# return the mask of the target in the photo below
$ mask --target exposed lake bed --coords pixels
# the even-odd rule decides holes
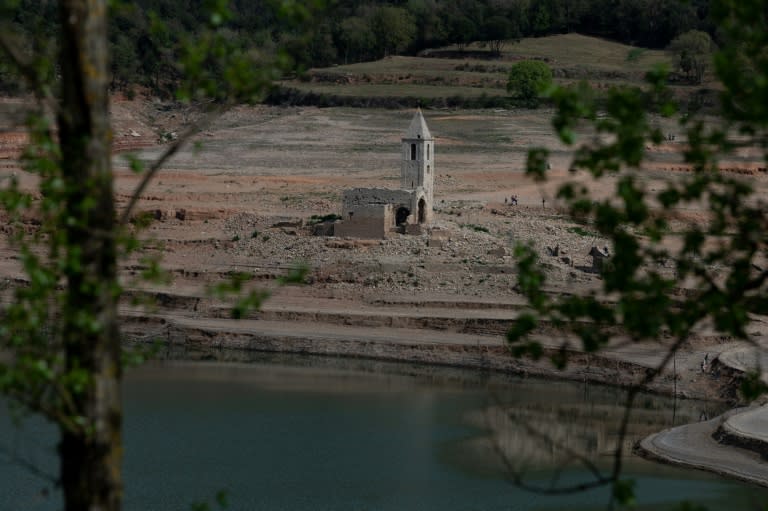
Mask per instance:
[[[555,202],[555,187],[568,177],[569,152],[553,138],[549,124],[552,111],[427,111],[425,115],[436,137],[436,230],[418,235],[397,235],[381,240],[341,240],[313,235],[307,219],[340,211],[340,190],[355,186],[389,186],[397,179],[400,138],[412,111],[257,107],[235,108],[197,138],[204,151],[183,150],[139,199],[140,210],[156,219],[145,234],[150,238],[141,255],[122,262],[121,273],[129,288],[121,310],[126,339],[151,344],[159,340],[181,351],[213,350],[202,357],[228,359],[227,347],[267,353],[295,352],[347,357],[342,364],[356,364],[354,357],[470,367],[488,372],[546,376],[549,380],[529,392],[545,393],[562,379],[630,386],[661,359],[663,343],[630,344],[620,341],[597,354],[582,354],[575,345],[567,371],[558,371],[546,360],[515,359],[507,350],[503,334],[525,308],[525,300],[516,288],[516,263],[511,255],[515,242],[531,242],[544,259],[548,294],[589,293],[600,287],[600,276],[590,271],[586,250],[605,241],[575,223]],[[733,399],[740,376],[714,363],[721,353],[729,353],[737,343],[702,329],[648,388],[661,394],[700,399],[705,403]],[[229,319],[230,303],[214,299],[205,291],[242,270],[252,277],[247,289],[267,289],[273,294],[261,309],[238,323]],[[680,146],[667,143],[652,151],[642,178],[650,189],[675,179]],[[532,183],[524,174],[525,151],[536,144],[552,149],[552,182]],[[503,409],[486,425],[488,403],[465,411],[461,424],[473,432],[486,429],[511,432]],[[135,278],[144,268],[141,257],[161,254],[173,281],[165,285],[137,284]],[[487,436],[469,434],[468,440],[442,452],[446,459],[489,459]],[[116,156],[118,201],[124,206],[139,179],[122,156]],[[25,283],[15,249],[3,244],[2,271],[11,287]],[[275,280],[301,261],[310,268],[307,286],[278,287]],[[144,133],[138,157],[149,162],[161,152],[148,126],[136,126],[137,133]],[[143,123],[127,101],[114,104],[117,129]],[[550,324],[536,334],[550,354],[559,348],[563,336]],[[269,383],[280,393],[293,384],[307,392],[324,386],[297,384],[290,374]],[[337,384],[348,393],[364,395],[378,384],[349,375],[359,386]],[[648,433],[669,427],[661,412],[651,406]],[[682,210],[677,229],[702,218],[699,210]],[[587,183],[599,198],[613,192],[610,178],[607,184]],[[749,333],[757,339],[766,331],[764,318],[755,318]],[[153,308],[136,308],[132,299],[154,298]],[[703,372],[700,363],[708,355],[718,370]],[[20,172],[21,186],[34,186],[34,176]],[[556,245],[571,262],[545,254]],[[495,467],[459,468],[494,475]],[[712,413],[700,411],[687,417],[693,423]],[[566,423],[578,416],[572,407],[561,420]],[[764,176],[755,176],[756,187],[765,188]],[[513,206],[505,200],[513,194],[520,200]],[[509,442],[510,453],[522,454]]]

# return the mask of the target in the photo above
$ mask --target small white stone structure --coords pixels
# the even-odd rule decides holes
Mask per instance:
[[[400,189],[355,188],[344,192],[341,216],[342,220],[335,225],[334,232],[335,236],[345,236],[361,238],[385,238],[390,232],[421,233],[421,227],[430,224],[433,218],[434,172],[434,139],[419,108],[414,116],[406,133],[402,139],[401,174]]]

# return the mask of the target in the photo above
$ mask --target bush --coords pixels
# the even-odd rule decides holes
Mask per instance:
[[[679,68],[692,83],[698,84],[702,83],[703,77],[716,47],[708,33],[696,30],[691,30],[676,37],[669,45],[668,50],[677,58]]]
[[[309,218],[308,223],[310,225],[326,222],[333,222],[342,218],[340,215],[334,213],[323,215],[313,215]]]
[[[633,48],[628,51],[628,53],[626,59],[627,62],[633,62],[639,60],[640,58],[646,51],[644,48]]]
[[[461,226],[465,228],[470,229],[476,232],[490,233],[489,229],[483,226],[478,225],[474,224],[462,224]]]
[[[539,94],[551,85],[552,81],[552,72],[548,65],[541,61],[530,60],[519,62],[513,65],[510,70],[507,86],[507,90],[516,98],[521,100],[529,106],[534,108],[539,105]]]

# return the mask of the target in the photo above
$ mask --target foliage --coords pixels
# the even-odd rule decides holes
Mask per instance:
[[[636,61],[642,56],[645,51],[645,49],[641,48],[632,48],[628,53],[626,59],[628,62],[632,62]]]
[[[464,51],[467,45],[471,42],[473,37],[476,33],[477,28],[472,20],[465,16],[455,16],[451,21],[449,32],[450,40],[454,42],[460,51]]]
[[[697,84],[701,83],[707,67],[711,60],[713,51],[715,46],[710,36],[705,32],[697,30],[691,30],[680,35],[671,42],[668,48],[669,51],[676,56],[680,70],[687,76],[690,81]]]
[[[414,37],[416,32],[416,25],[411,15],[406,9],[388,6],[381,6],[375,10],[371,17],[370,26],[380,56],[386,56],[398,53],[404,50],[410,44]]]
[[[491,52],[498,55],[507,41],[526,37],[575,32],[613,39],[629,44],[663,49],[677,36],[689,30],[702,30],[716,36],[714,28],[708,21],[709,1],[671,2],[656,0],[549,0],[500,2],[496,0],[411,0],[407,1],[369,0],[358,2],[339,0],[321,14],[316,14],[313,25],[298,32],[291,21],[312,11],[311,3],[291,2],[297,14],[281,16],[283,2],[272,0],[232,0],[227,3],[231,15],[211,20],[205,6],[217,3],[185,0],[117,0],[110,3],[108,42],[112,58],[110,66],[112,88],[130,90],[135,86],[149,87],[154,93],[170,96],[181,73],[176,64],[181,43],[204,37],[213,20],[233,50],[245,53],[257,52],[263,57],[283,51],[303,68],[369,60],[405,51],[413,54],[425,49],[455,44],[462,50],[473,41],[486,42]],[[49,0],[14,0],[7,5],[18,4],[18,8],[8,13],[6,27],[22,41],[18,46],[31,48],[37,40],[35,54],[53,56],[56,51],[56,2]],[[20,82],[0,66],[0,91],[18,92]]]
[[[542,355],[541,345],[527,338],[543,320],[579,337],[584,352],[600,351],[619,336],[634,341],[652,341],[664,346],[660,363],[631,385],[626,402],[624,429],[637,392],[664,371],[682,345],[704,326],[725,337],[753,342],[749,327],[755,316],[768,314],[768,269],[763,268],[768,242],[768,212],[763,198],[756,196],[751,182],[720,170],[719,160],[748,149],[768,160],[764,150],[768,141],[768,110],[764,99],[768,93],[768,20],[764,2],[757,0],[713,0],[712,7],[725,44],[715,57],[717,77],[722,84],[723,117],[717,123],[705,122],[692,111],[678,117],[678,129],[685,135],[686,148],[682,156],[692,172],[671,178],[662,186],[647,187],[641,175],[647,148],[664,142],[656,114],[671,118],[679,113],[666,88],[667,75],[664,69],[649,73],[646,88],[613,88],[599,106],[582,88],[557,88],[549,95],[557,107],[553,124],[561,142],[575,149],[571,170],[616,183],[612,197],[595,201],[585,186],[574,181],[560,186],[558,195],[574,217],[587,222],[612,245],[612,263],[603,270],[601,292],[583,296],[553,297],[543,292],[547,281],[532,246],[518,247],[519,287],[532,308],[507,335],[515,354]],[[632,500],[631,487],[620,481],[622,448],[620,441],[610,475],[603,479],[614,484],[614,497],[623,504]],[[546,179],[545,149],[536,149],[529,156],[529,174],[538,179]],[[753,376],[741,388],[749,398],[766,387]],[[681,226],[673,224],[681,210],[699,209],[700,215]],[[552,360],[559,365],[567,363],[565,343],[561,352]]]
[[[416,33],[411,45],[415,48],[427,48],[439,45],[447,39],[448,27],[446,20],[442,16],[442,0],[408,0],[405,6],[412,16],[416,24]]]
[[[118,254],[129,255],[141,247],[134,231],[146,226],[148,219],[132,214],[139,196],[163,164],[202,126],[196,125],[167,148],[155,162],[145,169],[137,158],[130,159],[131,168],[142,177],[127,206],[118,214],[114,198],[109,110],[109,86],[116,78],[109,73],[107,0],[72,0],[59,3],[60,17],[42,18],[51,12],[24,1],[4,3],[2,8],[8,19],[23,20],[32,15],[46,29],[37,34],[20,34],[13,29],[0,33],[0,48],[37,99],[26,118],[30,142],[19,161],[25,172],[36,178],[37,190],[24,189],[13,175],[0,190],[0,203],[9,221],[11,245],[18,251],[27,285],[14,287],[3,302],[0,325],[0,351],[5,355],[0,362],[0,392],[23,409],[40,414],[55,424],[60,434],[60,484],[66,511],[93,509],[116,511],[122,506],[121,458],[122,405],[120,391],[123,360],[135,358],[121,354],[118,304],[124,288],[118,277]],[[148,16],[149,30],[136,40],[146,61],[141,64],[159,88],[162,83],[162,59],[172,58],[173,84],[180,101],[204,101],[213,106],[207,120],[231,103],[257,99],[288,62],[278,53],[268,56],[239,47],[222,26],[232,17],[225,1],[211,0],[196,19],[189,12],[168,23],[189,23],[197,29],[194,39],[172,29],[157,15]],[[246,276],[235,275],[229,288],[245,291],[232,314],[239,317],[264,299],[265,294],[245,289]],[[309,20],[309,3],[277,2],[278,14],[292,25]],[[284,279],[285,283],[302,280],[306,270],[298,268]],[[146,276],[163,277],[155,262],[150,262]],[[48,44],[56,35],[57,52],[48,52]],[[26,36],[32,38],[28,47],[18,46]],[[116,23],[129,23],[114,11]],[[120,1],[108,2],[113,9],[120,9]],[[29,230],[30,216],[39,222]],[[38,2],[45,8],[55,2]],[[175,49],[166,55],[167,43]]]
[[[488,233],[490,232],[488,228],[487,227],[475,224],[461,224],[461,227],[466,228],[472,230],[476,232],[481,232]]]
[[[339,47],[344,56],[343,60],[346,64],[350,58],[354,61],[360,61],[372,54],[375,46],[375,41],[371,31],[369,30],[367,20],[361,17],[349,17],[340,22],[337,38],[339,41]]]
[[[432,87],[429,92],[444,95],[432,97],[404,94],[403,86],[390,86],[370,88],[364,87],[355,88],[351,91],[352,87],[341,88],[335,87],[324,88],[313,84],[313,90],[328,90],[328,92],[316,92],[278,86],[273,88],[264,100],[267,104],[287,106],[308,105],[323,107],[346,106],[353,107],[398,109],[419,107],[426,108],[505,108],[509,106],[509,98],[501,95],[487,95],[482,89],[458,89],[462,92],[466,90],[473,93],[471,96],[455,93],[456,88],[444,88]],[[355,93],[357,95],[342,95],[338,92]]]
[[[341,215],[334,213],[323,215],[312,215],[308,221],[308,225],[314,225],[319,223],[328,222],[333,222],[342,218]]]
[[[510,70],[507,86],[507,90],[514,96],[531,106],[537,106],[539,101],[539,95],[552,85],[552,71],[545,62],[528,60],[519,62],[513,65]]]
[[[483,26],[483,38],[487,43],[491,51],[491,55],[500,56],[503,47],[508,39],[518,36],[513,25],[508,18],[501,16],[492,16],[486,20]]]
[[[227,492],[221,490],[215,494],[215,509],[224,510],[229,507],[229,501]],[[206,501],[194,503],[190,506],[190,511],[213,511],[214,507]]]

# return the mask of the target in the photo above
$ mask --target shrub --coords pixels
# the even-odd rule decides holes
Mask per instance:
[[[507,90],[515,97],[521,100],[526,104],[534,108],[538,106],[539,102],[539,94],[551,85],[552,81],[552,72],[548,65],[540,61],[528,60],[519,62],[513,65],[510,70],[507,86]]]
[[[643,48],[633,48],[628,51],[628,53],[626,59],[626,61],[631,62],[637,61],[644,54],[646,50]]]
[[[490,232],[489,229],[483,226],[478,225],[474,224],[462,224],[462,227],[473,230],[477,232],[481,232],[488,233]]]
[[[341,215],[336,214],[332,212],[331,214],[321,215],[312,215],[308,221],[308,225],[312,225],[325,222],[332,222],[341,219]]]
[[[680,69],[692,83],[701,84],[707,67],[712,57],[712,52],[717,48],[708,33],[697,30],[691,30],[680,35],[673,40],[668,47],[668,51],[675,55],[678,60],[678,64]]]

